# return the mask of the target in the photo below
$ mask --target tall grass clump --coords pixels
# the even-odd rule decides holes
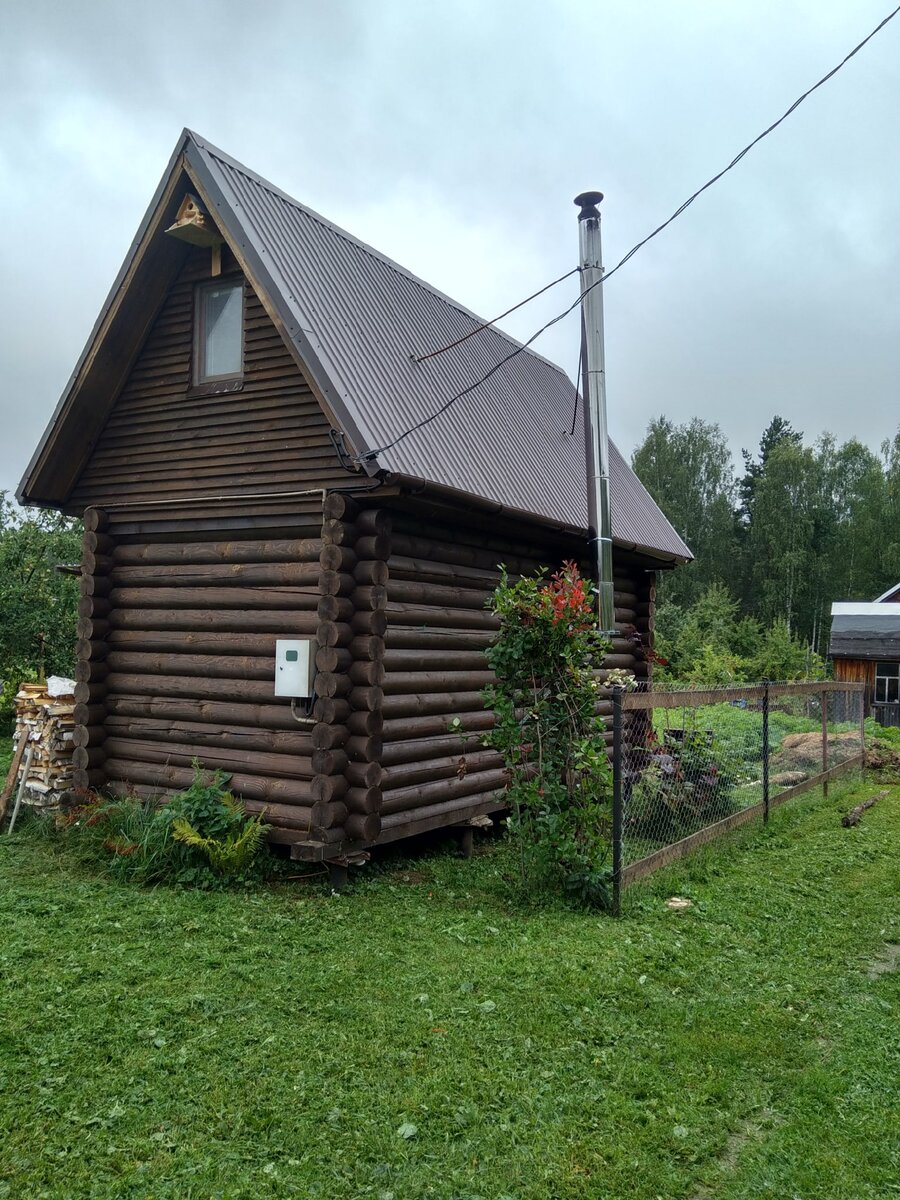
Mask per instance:
[[[165,803],[132,795],[112,799],[90,794],[66,815],[62,824],[84,854],[102,865],[115,878],[138,885],[176,884],[206,888],[220,887],[227,883],[246,882],[260,875],[267,829],[262,816],[248,816],[241,803],[226,787],[228,777],[220,772],[204,772],[196,760],[191,786]]]

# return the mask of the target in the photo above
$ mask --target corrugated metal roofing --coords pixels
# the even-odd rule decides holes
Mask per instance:
[[[836,602],[832,604],[832,622],[829,654],[833,656],[857,658],[894,659],[900,658],[900,609],[898,605],[883,601],[867,602]]]
[[[481,320],[464,308],[194,135],[187,134],[186,157],[208,184],[219,218],[264,270],[288,332],[306,357],[316,359],[323,393],[347,419],[347,430],[363,453],[386,444],[487,372],[518,344],[497,329],[484,330],[453,350],[419,365],[413,358],[470,332]],[[563,523],[587,529],[585,448],[581,420],[570,436],[575,388],[561,369],[527,349],[433,422],[376,458],[381,469],[420,478]],[[692,555],[616,448],[610,445],[612,533],[616,541],[684,560]]]

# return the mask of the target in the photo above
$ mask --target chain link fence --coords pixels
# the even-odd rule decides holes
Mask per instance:
[[[767,821],[771,807],[830,780],[864,761],[864,684],[836,682],[763,684],[705,689],[613,691],[613,760],[614,776],[613,843],[617,907],[622,888],[712,839],[751,821]]]

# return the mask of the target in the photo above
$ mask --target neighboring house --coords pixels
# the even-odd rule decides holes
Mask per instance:
[[[190,781],[192,759],[228,772],[251,812],[265,807],[275,840],[291,844],[294,856],[332,860],[351,850],[471,818],[503,806],[504,771],[497,755],[481,748],[476,735],[491,725],[480,692],[491,677],[483,654],[497,624],[484,607],[504,562],[514,573],[587,557],[585,439],[571,434],[576,390],[561,370],[531,350],[520,353],[441,417],[394,445],[396,437],[481,376],[519,345],[496,329],[481,330],[453,350],[422,362],[415,359],[478,328],[476,316],[187,131],[178,146],[81,358],[19,489],[19,500],[85,516],[78,654],[78,785],[158,795]],[[649,678],[656,572],[689,560],[691,554],[614,446],[610,448],[617,633],[609,663]],[[455,716],[474,738],[465,750],[447,726]],[[317,674],[310,689],[303,665],[310,644]]]
[[[833,661],[835,679],[866,683],[865,711],[884,726],[900,726],[900,582],[871,602],[837,602],[832,605],[832,627],[829,654]]]

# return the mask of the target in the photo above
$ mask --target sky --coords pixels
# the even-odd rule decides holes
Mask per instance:
[[[492,317],[577,263],[576,192],[602,189],[604,260],[609,268],[840,59],[890,11],[890,0],[631,0],[190,0],[0,1],[0,363],[0,489],[14,490],[61,394],[184,125],[483,316]],[[616,275],[604,290],[610,434],[627,455],[639,443],[651,417],[718,422],[737,457],[777,412],[812,439],[825,430],[877,446],[900,425],[900,155],[898,151],[900,15],[831,81]],[[523,340],[577,296],[572,278],[501,323]],[[577,314],[552,328],[534,347],[575,375],[578,353]],[[465,420],[458,404],[445,420]]]

